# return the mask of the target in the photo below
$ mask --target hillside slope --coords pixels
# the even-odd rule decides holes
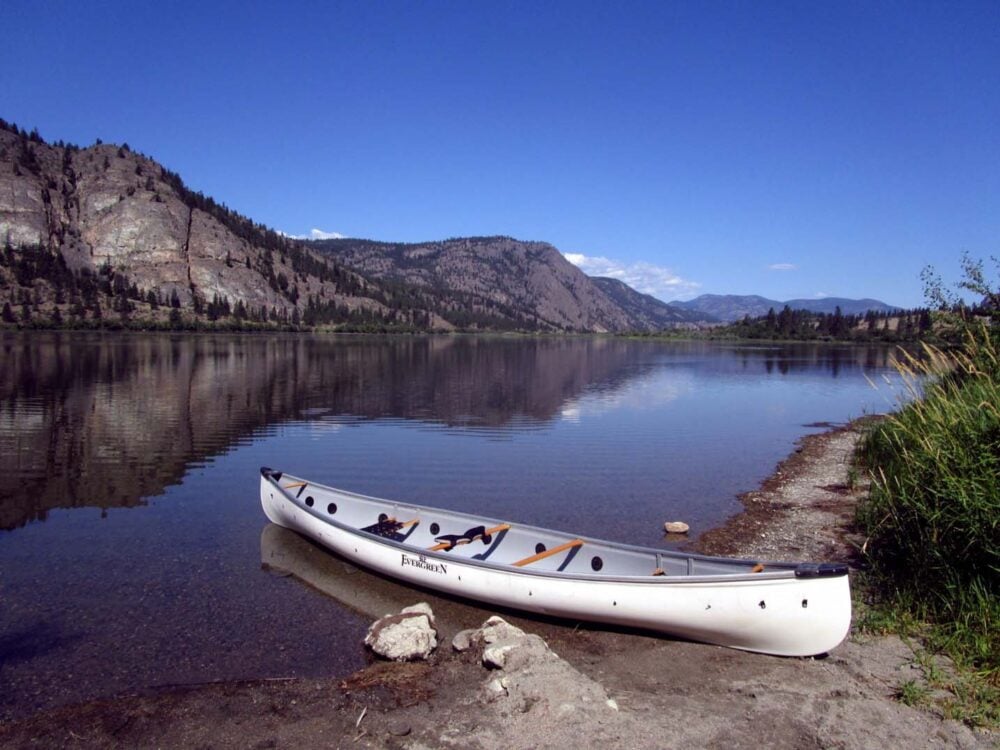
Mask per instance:
[[[659,330],[667,328],[694,326],[700,323],[714,322],[716,318],[696,311],[690,311],[672,304],[666,303],[650,295],[641,293],[617,279],[605,277],[591,277],[592,281],[610,298],[630,315],[635,322],[634,330]]]
[[[606,284],[587,276],[548,243],[519,241],[508,237],[496,236],[451,239],[443,241],[409,244],[343,239],[313,241],[310,245],[348,267],[376,280],[396,282],[423,289],[435,289],[453,299],[461,301],[473,316],[486,314],[508,316],[545,328],[572,331],[609,332],[657,330],[676,321],[690,319],[682,312],[672,316],[667,310],[654,314],[652,309],[666,305],[650,298],[637,305],[634,299],[644,296],[630,289],[625,293],[617,288],[611,294]]]

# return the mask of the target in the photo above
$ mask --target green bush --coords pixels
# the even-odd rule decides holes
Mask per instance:
[[[859,505],[858,518],[869,537],[863,549],[874,573],[892,599],[935,625],[935,634],[950,653],[978,669],[1000,675],[1000,360],[994,331],[985,327],[969,330],[964,347],[948,353],[926,346],[922,357],[907,355],[896,365],[913,390],[914,399],[870,430],[860,449],[860,457],[871,473],[872,485],[869,497]]]

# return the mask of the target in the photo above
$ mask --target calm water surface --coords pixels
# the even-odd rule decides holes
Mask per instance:
[[[260,566],[268,524],[258,504],[258,466],[266,465],[363,493],[447,507],[643,545],[671,546],[661,533],[663,520],[685,519],[696,535],[740,510],[736,494],[755,487],[817,423],[836,422],[893,407],[892,389],[871,387],[889,373],[890,350],[882,348],[665,343],[588,338],[519,339],[456,337],[372,338],[368,337],[7,334],[0,340],[0,720],[62,703],[158,686],[244,678],[347,673],[365,662],[360,642],[371,617]]]

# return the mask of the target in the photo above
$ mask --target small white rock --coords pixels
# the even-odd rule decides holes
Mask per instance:
[[[478,631],[470,629],[459,631],[452,639],[452,646],[455,651],[459,652],[463,652],[469,649],[472,644],[472,636]]]
[[[365,644],[371,647],[374,652],[384,658],[396,661],[405,661],[417,659],[426,659],[437,646],[437,634],[433,624],[433,614],[428,605],[423,604],[405,608],[400,614],[385,616],[371,625],[365,639]]]
[[[690,528],[687,523],[680,521],[671,521],[664,524],[664,530],[668,533],[672,533],[685,534],[689,532]]]

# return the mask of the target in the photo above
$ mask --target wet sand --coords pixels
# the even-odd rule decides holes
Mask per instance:
[[[607,630],[502,613],[512,624],[542,637],[565,663],[564,678],[542,687],[543,697],[511,706],[484,697],[485,686],[496,674],[482,667],[474,653],[455,653],[448,644],[457,631],[482,624],[492,610],[408,589],[355,568],[276,526],[262,535],[262,563],[326,592],[372,618],[419,601],[429,601],[436,615],[442,644],[426,664],[373,663],[345,679],[284,679],[179,687],[56,709],[0,726],[0,745],[7,747],[264,747],[307,746],[397,748],[660,747],[681,746],[730,748],[873,747],[992,747],[998,738],[943,719],[938,711],[906,707],[895,698],[901,684],[920,677],[909,647],[896,638],[853,635],[824,658],[796,659],[764,656],[626,631]],[[859,540],[850,525],[857,496],[865,488],[848,486],[850,460],[860,433],[856,424],[807,437],[760,488],[743,496],[746,511],[698,540],[699,551],[765,559],[842,559],[855,565]],[[618,706],[616,711],[598,710],[582,696],[574,703],[573,680],[599,683]]]

